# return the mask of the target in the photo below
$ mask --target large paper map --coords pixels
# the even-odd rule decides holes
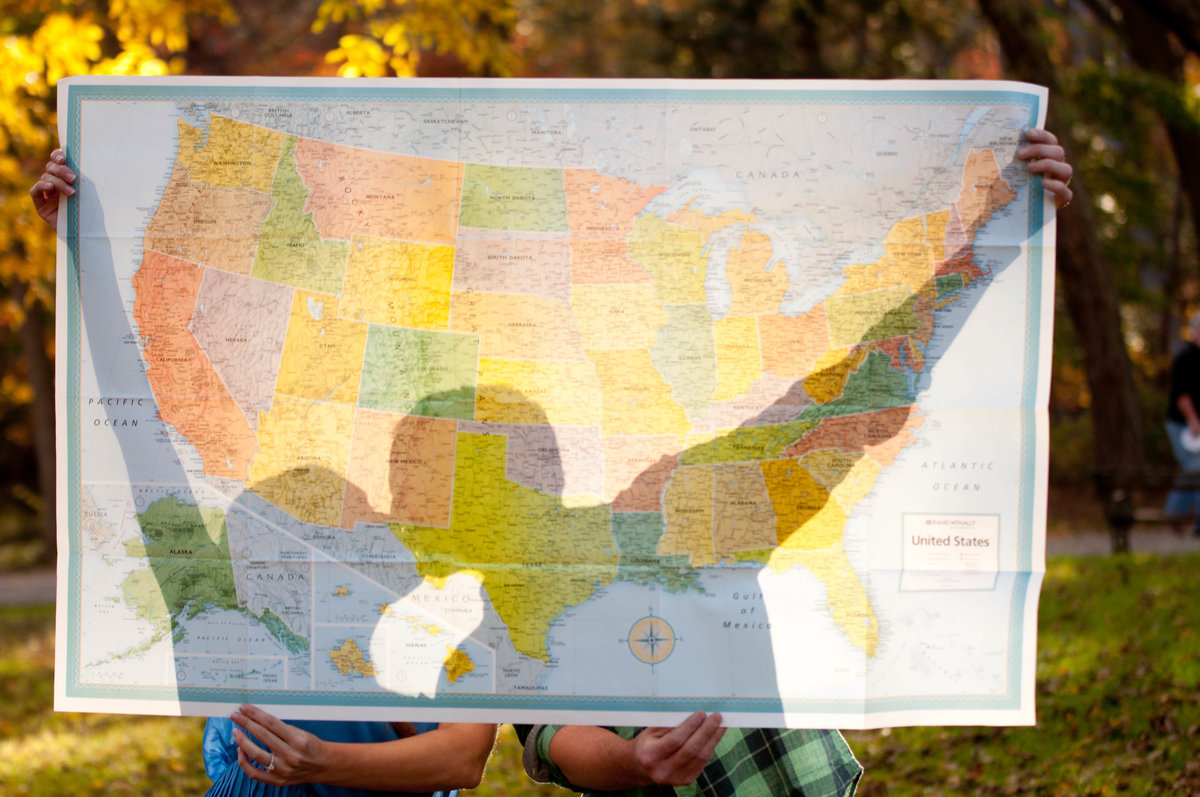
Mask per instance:
[[[697,708],[723,711],[729,724],[855,727],[919,723],[1032,723],[1036,604],[1044,566],[1045,407],[1053,262],[1053,211],[1014,152],[1045,115],[1045,90],[1014,83],[360,81],[73,79],[60,85],[61,139],[82,182],[59,233],[60,569],[57,708],[204,715],[250,700],[290,717],[551,719],[612,724],[663,724]]]

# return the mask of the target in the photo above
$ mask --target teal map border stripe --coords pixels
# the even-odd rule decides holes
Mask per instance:
[[[504,103],[727,104],[756,105],[1001,105],[1027,108],[1031,127],[1041,114],[1037,95],[1018,91],[935,91],[892,89],[884,92],[801,89],[758,89],[608,88],[424,88],[398,81],[396,87],[356,86],[349,80],[328,86],[226,85],[68,85],[66,150],[70,167],[78,173],[76,157],[82,138],[82,104],[87,101],[242,102]],[[442,692],[434,698],[413,698],[386,692],[342,692],[202,689],[190,687],[174,689],[85,685],[80,682],[80,650],[72,645],[65,692],[72,697],[120,698],[128,700],[245,701],[281,704],[427,706],[434,703],[449,708],[508,708],[689,710],[698,706],[696,698],[582,698],[523,694],[461,696]],[[866,698],[861,701],[786,700],[733,698],[721,700],[718,710],[776,714],[781,711],[863,714],[933,708],[972,710],[1018,708],[1021,699],[1024,607],[1031,581],[1036,437],[1036,419],[1022,424],[1020,511],[1024,532],[1018,537],[1018,567],[1012,591],[1007,695],[970,697]],[[80,495],[81,456],[79,395],[81,323],[78,202],[69,202],[66,235],[70,273],[67,285],[69,352],[67,392],[69,540],[69,640],[78,640],[81,596]],[[1040,178],[1033,175],[1028,185],[1029,231],[1025,372],[1023,378],[1023,407],[1035,413],[1040,325],[1044,200]]]

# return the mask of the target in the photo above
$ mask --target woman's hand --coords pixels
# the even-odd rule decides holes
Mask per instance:
[[[30,192],[35,209],[40,217],[52,228],[57,229],[59,202],[60,196],[73,196],[76,192],[73,184],[76,180],[76,175],[66,164],[66,154],[60,149],[54,149],[39,180],[31,187]]]
[[[496,737],[496,725],[483,723],[440,723],[436,728],[423,733],[377,743],[349,743],[324,740],[285,722],[257,707],[244,705],[230,715],[234,724],[233,737],[238,747],[238,765],[251,779],[276,786],[310,783],[374,790],[433,791],[475,787],[479,784]],[[251,733],[262,746],[249,737]]]
[[[1069,186],[1074,169],[1065,161],[1065,153],[1054,134],[1042,129],[1030,129],[1024,134],[1028,143],[1017,151],[1017,157],[1027,162],[1029,171],[1042,176],[1044,190],[1051,194],[1056,208],[1066,207],[1074,196]]]
[[[317,737],[285,722],[255,706],[243,705],[230,716],[236,726],[232,733],[238,747],[238,764],[251,779],[278,786],[319,782],[326,766],[324,762],[325,743]],[[269,748],[264,750],[248,736],[247,731]]]

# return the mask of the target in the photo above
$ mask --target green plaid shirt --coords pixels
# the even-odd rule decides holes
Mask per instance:
[[[854,793],[863,770],[840,734],[832,730],[790,730],[730,728],[718,745],[710,761],[694,784],[685,787],[647,786],[616,792],[584,792],[591,794],[618,794],[630,797],[753,797],[847,797]],[[526,771],[536,782],[551,782],[578,791],[584,791],[570,783],[549,758],[549,742],[561,726],[541,725],[537,726],[517,726],[517,732],[525,747],[524,760]],[[632,739],[642,728],[610,728],[624,739]]]

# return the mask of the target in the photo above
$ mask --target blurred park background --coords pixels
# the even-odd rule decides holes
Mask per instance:
[[[0,234],[0,573],[44,566],[54,558],[54,237],[33,213],[27,192],[56,140],[55,81],[73,74],[765,78],[865,78],[1018,79],[1050,87],[1049,127],[1060,137],[1076,170],[1073,205],[1060,214],[1051,419],[1050,534],[1116,530],[1110,549],[1121,549],[1131,522],[1152,520],[1174,468],[1163,427],[1168,366],[1188,314],[1200,308],[1200,4],[1195,0],[660,0],[177,0],[0,0],[0,200],[5,204]],[[915,729],[850,735],[869,772],[861,793],[1200,793],[1200,613],[1196,596],[1200,559],[1196,554],[1053,558],[1042,597],[1038,729]],[[5,793],[196,793],[202,790],[197,721],[49,714],[53,609],[0,608],[0,783]],[[529,794],[511,757],[498,760],[481,794]],[[1150,527],[1132,526],[1133,549]]]

